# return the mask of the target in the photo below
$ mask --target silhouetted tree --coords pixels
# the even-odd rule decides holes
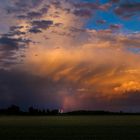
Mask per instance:
[[[18,114],[22,111],[20,111],[20,107],[15,105],[11,105],[7,110],[7,113],[10,114]]]
[[[39,110],[32,107],[29,107],[28,111],[30,115],[35,115],[39,114]]]
[[[51,111],[51,115],[55,115],[59,114],[59,110],[57,109]]]

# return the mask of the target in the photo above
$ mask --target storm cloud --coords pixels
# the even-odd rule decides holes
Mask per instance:
[[[138,24],[139,6],[139,2],[136,1],[130,2],[119,0],[109,0],[104,3],[100,1],[86,2],[80,0],[75,2],[70,0],[24,0],[26,1],[17,0],[13,1],[7,0],[0,4],[1,19],[0,24],[1,29],[0,30],[0,103],[1,107],[6,107],[12,104],[16,104],[24,108],[32,105],[43,108],[63,108],[64,110],[85,109],[100,109],[116,111],[125,110],[129,111],[129,109],[136,111],[140,110],[140,79],[140,53],[140,34]],[[127,16],[130,20],[125,20]],[[131,26],[132,22],[135,26]]]

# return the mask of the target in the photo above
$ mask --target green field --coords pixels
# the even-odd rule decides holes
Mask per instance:
[[[44,116],[40,117],[14,117],[10,116],[12,117],[0,117],[0,140],[49,140],[53,139],[60,140],[140,140],[140,116],[52,116],[48,117]]]

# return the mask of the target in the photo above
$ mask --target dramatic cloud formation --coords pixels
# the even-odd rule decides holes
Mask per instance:
[[[17,104],[25,108],[28,106],[33,105],[45,108],[63,108],[64,110],[83,109],[96,109],[115,110],[139,111],[140,107],[140,53],[140,38],[139,21],[138,17],[139,13],[139,2],[135,1],[130,2],[119,0],[109,0],[105,3],[97,0],[89,1],[77,0],[79,1],[63,0],[16,0],[12,1],[8,0],[4,1],[0,0],[1,13],[0,32],[0,105],[4,107],[13,104]],[[130,25],[130,22],[134,22],[135,26]],[[125,17],[129,16],[129,20]]]

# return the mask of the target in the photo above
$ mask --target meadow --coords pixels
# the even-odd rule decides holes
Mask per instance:
[[[140,140],[140,116],[123,116],[111,115],[109,116],[1,116],[0,119],[0,140]]]

